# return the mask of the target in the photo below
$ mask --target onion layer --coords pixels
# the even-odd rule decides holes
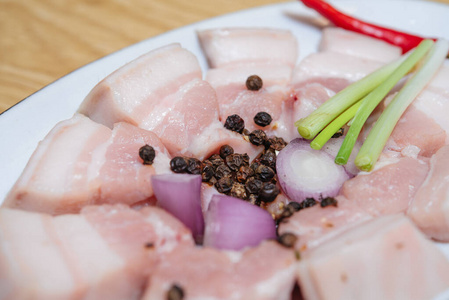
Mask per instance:
[[[295,139],[288,144],[278,155],[276,165],[278,179],[281,187],[284,192],[292,201],[301,202],[307,198],[314,198],[317,200],[327,197],[333,197],[337,195],[342,185],[349,177],[343,166],[335,164],[332,156],[325,151],[312,149],[307,141],[300,139]]]
[[[154,193],[157,199],[158,205],[176,217],[185,225],[190,229],[195,240],[199,243],[202,241],[204,230],[204,220],[201,207],[201,186],[202,180],[201,175],[181,174],[161,174],[161,175],[152,175],[152,185]]]
[[[255,246],[264,240],[276,238],[276,231],[275,222],[272,217],[268,212],[261,208],[243,200],[228,196],[222,195],[214,195],[206,213],[206,225],[204,239],[204,245],[220,249],[235,250],[240,250],[247,247]]]

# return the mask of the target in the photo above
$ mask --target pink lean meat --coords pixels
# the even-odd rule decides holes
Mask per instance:
[[[165,257],[154,272],[147,285],[148,287],[143,298],[144,300],[159,299],[164,299],[174,285],[183,291],[185,299],[238,300],[256,299],[261,300],[289,300],[295,281],[295,265],[296,259],[294,253],[272,241],[268,241],[255,248],[246,249],[242,251],[221,251],[207,247],[201,248],[179,247]]]
[[[414,198],[408,211],[408,215],[423,232],[431,238],[445,242],[449,242],[449,208],[448,203],[449,199],[448,195],[449,183],[449,146],[444,146],[431,158],[430,165],[430,171],[421,187],[417,190]]]
[[[159,208],[145,208],[138,212],[123,205],[113,206],[89,206],[82,210],[80,214],[53,216],[5,208],[0,209],[0,268],[1,280],[0,299],[139,299],[146,280],[162,254],[172,251],[181,245],[192,247],[193,243],[190,232],[178,221]]]
[[[432,299],[449,288],[449,262],[434,244],[423,236],[421,232],[403,215],[392,215],[377,218],[337,236],[311,251],[304,254],[299,264],[298,270],[299,282],[305,299],[310,300],[344,299],[349,300],[380,299],[399,300],[406,299],[413,300]]]
[[[201,80],[202,74],[199,64],[195,56],[178,44],[172,44],[151,51],[120,68],[100,82],[89,94],[79,108],[79,112],[91,118],[95,121],[109,126],[120,121],[129,122],[144,129],[152,131],[157,134],[168,150],[173,156],[180,155],[194,156],[200,159],[207,157],[225,143],[232,145],[240,153],[247,153],[252,157],[256,156],[258,149],[244,140],[242,136],[225,129],[218,119],[219,113],[215,90],[205,81]]]
[[[155,134],[126,123],[117,123],[112,130],[94,122],[80,114],[76,114],[73,118],[63,121],[56,125],[39,145],[30,159],[25,169],[5,200],[3,206],[12,207],[54,214],[70,213],[77,212],[84,206],[89,204],[112,203],[123,203],[132,204],[136,202],[150,200],[153,196],[153,192],[150,182],[152,174],[170,172],[169,167],[170,156],[164,146]],[[146,144],[150,145],[157,151],[153,165],[144,165],[142,160],[139,156],[139,149]]]
[[[265,29],[230,28],[228,29],[206,30],[199,32],[200,43],[209,62],[211,69],[207,72],[206,79],[213,86],[217,93],[221,121],[224,122],[228,116],[236,114],[243,117],[247,130],[263,129],[252,120],[258,112],[265,112],[271,115],[273,122],[264,128],[268,135],[276,135],[289,141],[295,137],[292,116],[292,108],[294,100],[294,94],[289,85],[292,73],[297,57],[297,42],[291,33],[285,30]],[[262,78],[263,85],[258,90],[249,90],[245,84],[247,79],[250,75],[256,75]]]
[[[392,45],[380,40],[371,38],[361,34],[335,27],[327,27],[322,30],[322,35],[319,47],[319,51],[324,52],[331,52],[340,53],[371,60],[387,63],[399,58],[402,52],[400,48]]]

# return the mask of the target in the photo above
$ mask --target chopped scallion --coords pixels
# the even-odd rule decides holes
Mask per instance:
[[[434,43],[432,40],[423,40],[416,48],[385,80],[362,99],[361,104],[354,117],[351,125],[340,149],[335,159],[336,164],[346,164],[362,128],[369,116],[377,106],[391,90],[422,58],[429,50]]]
[[[376,122],[362,146],[355,160],[356,167],[364,171],[370,171],[380,155],[390,135],[401,116],[407,108],[421,91],[433,77],[443,62],[449,50],[449,42],[446,40],[438,40],[429,52],[413,75],[399,92],[393,99]]]
[[[295,126],[296,126],[300,135],[307,139],[312,139],[325,127],[333,120],[351,106],[378,86],[403,62],[407,55],[403,55],[397,60],[382,67],[358,81],[350,85],[332,97],[312,113],[308,116],[295,122]]]
[[[357,111],[361,104],[361,101],[358,101],[332,121],[331,123],[320,132],[310,144],[313,149],[320,150],[325,144],[335,133],[352,119]]]

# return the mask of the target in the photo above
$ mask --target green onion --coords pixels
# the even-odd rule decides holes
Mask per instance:
[[[429,52],[412,77],[407,82],[397,95],[393,99],[381,115],[371,130],[367,138],[363,144],[355,160],[356,167],[364,171],[370,171],[380,155],[390,135],[401,116],[410,104],[433,77],[443,62],[449,50],[449,42],[445,40],[438,40]]]
[[[341,114],[335,119],[316,136],[314,140],[310,144],[313,149],[320,150],[325,144],[335,133],[352,119],[357,111],[361,104],[361,101],[358,101],[348,109]]]
[[[307,139],[312,139],[326,126],[339,115],[359,100],[370,92],[385,80],[401,63],[405,59],[406,54],[399,59],[389,64],[382,67],[358,81],[350,85],[332,97],[312,113],[308,116],[295,122],[295,126],[296,126],[300,135]]]
[[[336,164],[346,164],[361,130],[368,117],[377,106],[391,90],[421,59],[428,51],[434,43],[432,40],[423,40],[407,58],[378,86],[368,94],[361,100],[361,104],[354,117],[351,125],[339,151],[335,159]]]

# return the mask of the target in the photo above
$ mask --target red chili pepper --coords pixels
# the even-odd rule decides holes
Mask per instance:
[[[299,0],[306,6],[315,10],[337,26],[345,29],[383,40],[389,43],[400,47],[404,53],[417,46],[425,38],[418,36],[375,25],[355,18],[345,14],[335,8],[326,2],[321,0]]]

